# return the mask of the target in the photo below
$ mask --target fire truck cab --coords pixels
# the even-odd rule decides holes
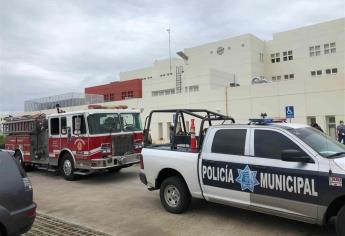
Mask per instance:
[[[15,150],[15,156],[23,165],[26,169],[35,167],[54,171],[59,170],[66,180],[73,180],[76,175],[86,175],[99,170],[119,171],[122,168],[128,167],[139,162],[139,158],[143,142],[143,136],[139,111],[124,109],[90,109],[82,111],[52,114],[47,116],[43,114],[22,117],[10,118],[4,124],[4,130],[7,135],[5,149]]]

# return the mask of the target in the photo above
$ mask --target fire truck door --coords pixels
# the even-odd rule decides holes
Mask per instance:
[[[60,130],[61,125],[60,118],[58,117],[53,117],[49,118],[49,141],[48,139],[49,145],[49,160],[46,160],[50,163],[48,164],[55,164],[52,162],[57,162],[61,148],[61,140],[60,136],[61,128]]]

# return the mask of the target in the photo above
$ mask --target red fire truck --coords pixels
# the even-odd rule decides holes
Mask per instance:
[[[89,109],[84,111],[60,113],[49,115],[41,114],[17,117],[9,117],[3,125],[4,132],[7,136],[4,148],[15,151],[15,156],[27,170],[35,168],[44,169],[52,171],[59,170],[66,180],[71,180],[75,179],[76,175],[86,175],[99,170],[119,171],[122,168],[128,167],[139,162],[140,154],[143,142],[143,136],[139,111],[127,109],[104,109],[101,107],[93,107],[102,109]]]

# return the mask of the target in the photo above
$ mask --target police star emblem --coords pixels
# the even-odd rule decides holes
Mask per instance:
[[[246,165],[246,166],[243,170],[239,169],[238,170],[238,176],[235,181],[242,185],[241,186],[242,191],[246,190],[247,189],[251,191],[252,192],[254,192],[254,187],[259,184],[258,180],[256,179],[257,171],[251,171],[248,165]]]

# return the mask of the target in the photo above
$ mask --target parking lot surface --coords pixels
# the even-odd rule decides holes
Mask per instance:
[[[158,191],[148,192],[137,177],[138,165],[122,170],[118,173],[100,173],[78,179],[72,182],[65,181],[62,177],[50,172],[38,171],[30,172],[29,176],[33,182],[35,200],[38,205],[38,211],[45,215],[58,218],[66,222],[113,235],[221,235],[297,235],[328,236],[335,235],[334,227],[330,226],[324,228],[268,215],[243,210],[231,207],[206,202],[202,200],[193,200],[189,211],[181,215],[177,215],[166,212],[161,206]],[[40,221],[40,214],[33,228],[36,229]]]

